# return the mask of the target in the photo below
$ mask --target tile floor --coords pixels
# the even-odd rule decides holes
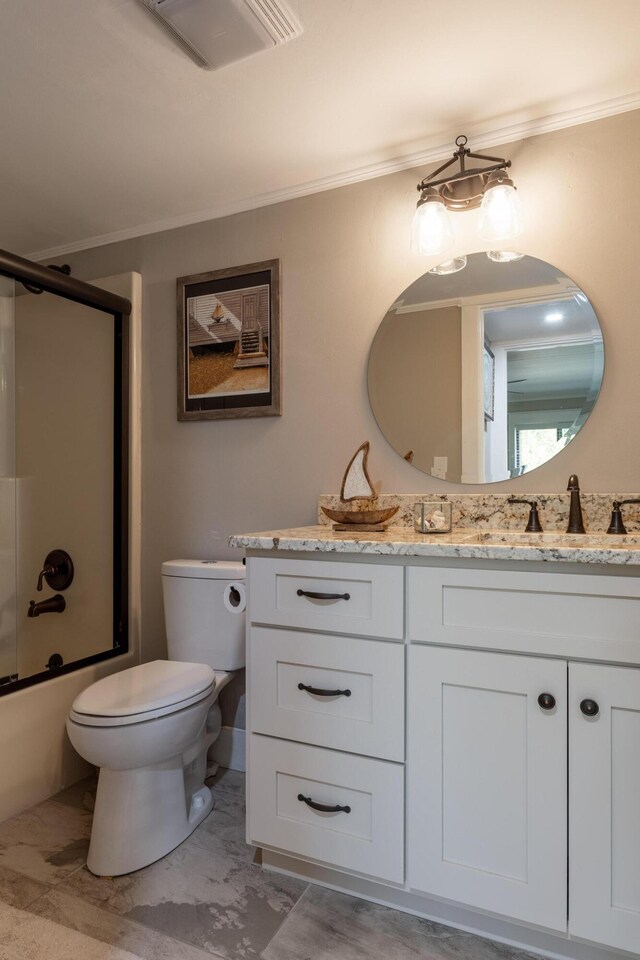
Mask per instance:
[[[158,863],[123,878],[96,878],[85,867],[96,781],[89,778],[0,826],[0,960],[254,960],[417,960],[525,960],[527,954],[411,916],[283,876],[262,872],[254,850],[244,843],[244,775],[224,769],[211,784],[215,799],[215,809],[186,842]]]

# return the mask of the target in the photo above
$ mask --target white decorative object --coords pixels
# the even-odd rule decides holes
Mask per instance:
[[[357,499],[376,499],[377,495],[374,489],[368,474],[367,465],[370,444],[367,440],[357,450],[350,461],[344,475],[341,488],[340,499],[344,502],[350,502]]]

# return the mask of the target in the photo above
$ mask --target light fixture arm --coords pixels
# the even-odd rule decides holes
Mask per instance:
[[[421,193],[428,188],[440,186],[444,184],[458,182],[482,175],[487,175],[496,171],[505,170],[511,166],[511,161],[506,159],[472,152],[470,148],[466,147],[467,137],[462,135],[457,137],[455,142],[458,149],[452,157],[420,182],[417,186],[417,190]],[[484,167],[467,169],[465,163],[466,158],[488,161],[490,165]],[[441,173],[457,161],[460,165],[460,170],[456,173],[447,177],[436,179]]]

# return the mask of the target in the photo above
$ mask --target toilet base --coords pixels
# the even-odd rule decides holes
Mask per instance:
[[[206,817],[213,807],[211,791],[194,775],[195,771],[184,768],[181,756],[150,767],[127,770],[113,770],[102,768],[100,772],[87,865],[91,872],[99,876],[118,876],[136,871],[160,859],[184,841]]]

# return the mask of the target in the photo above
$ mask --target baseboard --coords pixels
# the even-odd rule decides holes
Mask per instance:
[[[217,739],[211,749],[211,756],[220,766],[230,769],[246,772],[246,730],[239,728],[223,726]]]
[[[443,901],[361,877],[342,873],[330,868],[263,848],[261,855],[264,869],[294,877],[405,912],[526,951],[536,953],[553,960],[637,960],[638,955],[573,939],[569,936],[505,919],[493,914],[485,914],[449,901]]]

